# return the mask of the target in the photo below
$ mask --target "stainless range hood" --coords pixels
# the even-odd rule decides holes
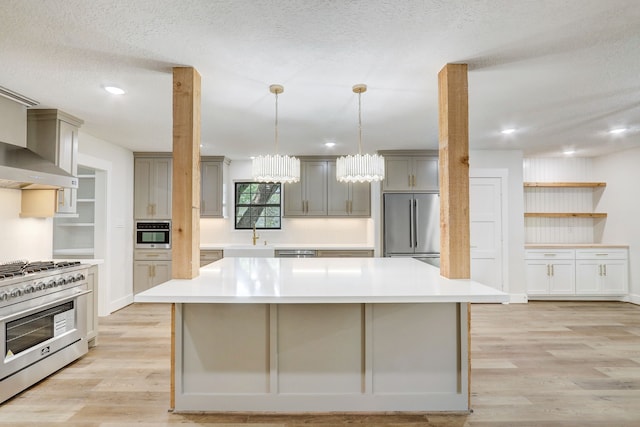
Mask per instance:
[[[0,188],[25,189],[43,189],[74,188],[78,188],[78,179],[65,171],[26,148],[2,142],[0,142]]]

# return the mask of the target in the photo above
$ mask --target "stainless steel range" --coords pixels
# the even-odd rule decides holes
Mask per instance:
[[[2,353],[2,362],[0,366],[0,403],[20,392],[85,354],[89,351],[86,336],[87,309],[86,295],[91,292],[88,288],[88,266],[77,261],[67,262],[42,261],[38,262],[17,261],[0,265],[0,342]]]

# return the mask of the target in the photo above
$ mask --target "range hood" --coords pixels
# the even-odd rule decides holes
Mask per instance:
[[[0,142],[0,188],[25,189],[43,189],[78,188],[78,179],[65,171],[26,148],[2,142]]]

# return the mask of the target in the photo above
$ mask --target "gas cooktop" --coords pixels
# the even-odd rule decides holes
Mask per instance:
[[[80,265],[80,261],[63,261],[59,262],[49,261],[36,261],[32,262],[21,260],[17,261],[13,261],[6,263],[0,265],[0,280],[27,275],[28,274],[52,270],[59,270],[75,266]]]

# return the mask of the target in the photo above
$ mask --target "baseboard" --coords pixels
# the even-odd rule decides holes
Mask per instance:
[[[639,305],[640,305],[640,295],[634,294],[629,294],[628,297],[627,301],[634,304]]]
[[[528,303],[528,298],[526,294],[509,294],[510,298],[509,302],[512,303]]]
[[[111,302],[110,305],[110,313],[112,313],[121,309],[133,303],[133,294],[129,294],[124,297],[121,298]]]

